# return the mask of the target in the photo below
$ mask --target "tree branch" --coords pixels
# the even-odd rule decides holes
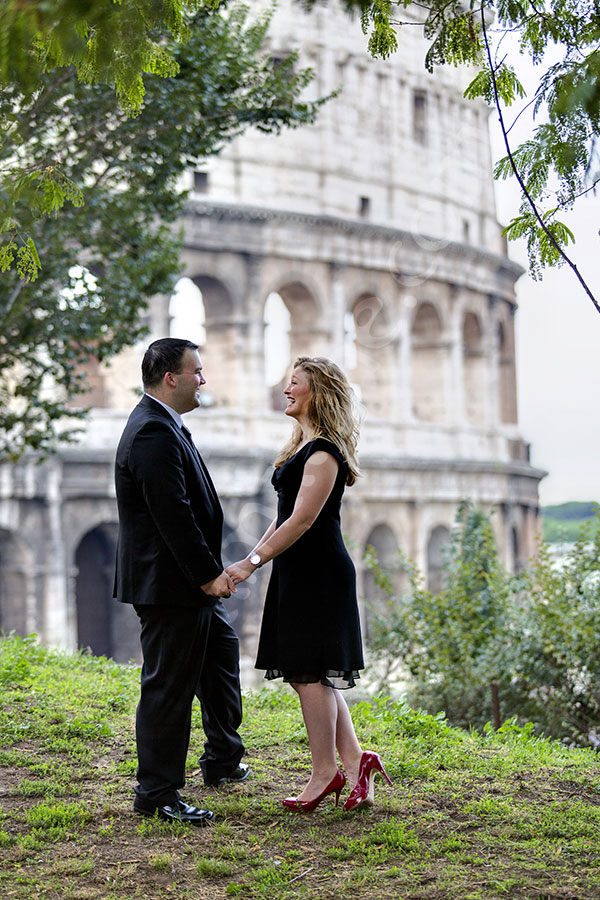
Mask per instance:
[[[517,168],[508,140],[508,133],[505,126],[498,90],[497,81],[487,34],[484,12],[482,8],[481,13],[481,23],[493,88],[496,108],[498,113],[498,118],[503,137],[506,150],[513,172],[520,186],[524,196],[529,204],[540,226],[562,259],[570,267],[599,314],[600,314],[600,306],[575,264],[558,243],[544,221]]]

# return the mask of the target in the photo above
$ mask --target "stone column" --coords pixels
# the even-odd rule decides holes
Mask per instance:
[[[43,602],[44,614],[44,639],[51,646],[74,648],[76,644],[76,618],[74,609],[69,609],[69,603],[64,539],[62,531],[61,500],[62,461],[56,456],[46,464],[46,475],[47,529],[45,546],[46,554],[46,567]]]
[[[500,398],[500,359],[498,333],[498,324],[496,316],[497,308],[497,298],[490,294],[488,298],[488,313],[484,322],[484,348],[485,356],[488,362],[487,367],[488,378],[487,382],[486,423],[489,428],[496,430],[499,426],[501,417],[500,410],[501,403]]]
[[[452,302],[450,306],[450,311],[448,327],[448,364],[447,368],[448,376],[447,388],[448,404],[448,422],[463,428],[466,422],[464,394],[463,347],[462,325],[463,306],[456,294],[456,292],[452,290]]]
[[[333,263],[329,266],[330,276],[330,285],[332,308],[332,358],[342,366],[347,373],[348,368],[345,356],[345,317],[347,312],[345,291],[343,282],[340,276],[340,267]]]
[[[412,376],[412,348],[411,319],[416,303],[415,299],[411,294],[402,295],[399,307],[397,330],[398,338],[397,353],[395,362],[396,390],[397,394],[395,404],[396,420],[403,424],[415,423],[415,419],[412,399],[413,393]]]

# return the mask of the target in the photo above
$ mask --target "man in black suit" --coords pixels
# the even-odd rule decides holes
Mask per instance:
[[[206,744],[200,763],[205,783],[213,786],[245,780],[249,767],[240,761],[245,750],[237,731],[241,723],[242,711],[239,676],[239,643],[222,601],[237,589],[223,568],[221,553],[223,513],[209,474],[180,416],[200,405],[200,389],[205,382],[197,346],[190,341],[167,338],[151,343],[141,364],[145,395],[129,417],[117,450],[115,476],[120,525],[115,590],[118,600],[133,604],[140,620],[143,661],[140,698],[135,719],[138,762],[135,812],[200,825],[213,819],[213,813],[185,803],[177,793],[184,784],[194,694],[200,699]]]

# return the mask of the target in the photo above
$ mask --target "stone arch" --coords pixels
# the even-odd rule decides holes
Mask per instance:
[[[31,595],[31,567],[28,563],[27,553],[19,536],[6,529],[0,529],[0,630],[8,634],[12,631],[24,637],[32,629],[28,619],[29,598]]]
[[[290,313],[290,362],[299,356],[317,356],[326,355],[327,349],[327,342],[322,339],[328,334],[322,326],[321,318],[322,310],[315,293],[308,287],[304,281],[290,281],[281,285],[277,291]]]
[[[514,334],[512,326],[512,322],[508,323],[500,321],[497,327],[497,334],[499,377],[499,389],[500,421],[507,424],[517,423],[517,406],[514,339]]]
[[[485,424],[485,406],[486,364],[483,341],[483,334],[479,316],[473,312],[469,311],[464,314],[462,332],[463,382],[464,410],[467,421],[482,428]]]
[[[187,339],[194,341],[203,349],[206,342],[206,312],[202,292],[196,283],[191,278],[183,277],[177,281],[169,302],[169,333],[171,337]]]
[[[290,345],[291,315],[289,309],[279,293],[271,292],[266,299],[264,310],[264,351],[265,381],[270,398],[272,409],[282,411],[285,407],[285,398],[283,394],[283,389],[289,373],[290,361]]]
[[[431,302],[422,302],[416,307],[411,326],[411,368],[413,413],[418,420],[430,422],[446,422],[448,414],[446,396],[445,369],[445,352],[442,321],[436,308]]]
[[[202,350],[202,361],[207,384],[203,394],[204,405],[214,405],[223,407],[234,406],[239,402],[239,385],[244,365],[244,359],[238,348],[237,331],[233,294],[224,282],[207,273],[196,273],[190,279],[200,293],[205,315],[205,344]]]
[[[124,664],[132,659],[140,661],[139,632],[138,621],[133,608],[130,604],[120,603],[113,598],[114,570],[118,529],[116,522],[104,522],[88,530],[79,541],[75,553],[75,585],[77,628],[77,644],[79,648],[88,648],[93,654],[110,657]]]
[[[327,355],[329,343],[329,332],[322,325],[322,310],[315,294],[304,281],[291,279],[281,282],[274,290],[269,292],[264,306],[263,315],[265,326],[265,340],[269,340],[269,346],[265,346],[265,370],[267,355],[271,359],[274,355],[278,357],[283,375],[279,382],[268,386],[271,394],[272,408],[283,409],[282,391],[288,377],[291,363],[300,356],[320,356]],[[269,332],[266,314],[268,301],[277,297],[289,315],[289,322],[286,322],[285,338],[277,347],[275,334]]]
[[[346,325],[346,334],[351,339],[354,350],[353,356],[354,368],[350,370],[351,379],[358,387],[361,399],[369,413],[379,418],[389,417],[392,383],[393,356],[396,337],[392,315],[389,305],[377,294],[370,292],[363,292],[356,297],[350,308],[351,320]]]
[[[398,559],[399,545],[394,532],[387,523],[379,523],[371,529],[364,546],[365,551],[371,546],[375,552],[380,566],[391,578],[395,588],[398,588]],[[365,568],[363,574],[363,593],[366,611],[365,620],[365,633],[368,640],[372,629],[372,624],[375,617],[383,613],[388,598],[375,583],[372,573]]]
[[[439,593],[444,585],[444,566],[446,549],[450,544],[451,537],[449,528],[444,525],[438,525],[431,530],[427,543],[427,586],[430,591],[435,594]]]
[[[237,592],[223,601],[228,611],[232,625],[238,635],[242,634],[244,623],[244,617],[250,597],[251,587],[246,581],[237,586]],[[224,567],[245,557],[248,552],[248,546],[241,539],[236,529],[225,520],[223,526],[223,534],[221,555]]]
[[[521,542],[518,528],[514,525],[510,529],[511,553],[512,560],[511,558],[513,572],[517,573],[521,571],[523,567],[523,562],[521,554]]]

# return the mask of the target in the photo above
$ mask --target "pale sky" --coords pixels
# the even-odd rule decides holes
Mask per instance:
[[[600,316],[570,270],[563,268],[546,273],[542,282],[535,282],[526,274],[516,286],[519,306],[516,319],[517,339],[517,372],[520,428],[523,438],[532,444],[532,463],[550,472],[540,485],[541,504],[559,503],[571,500],[592,500],[600,502],[600,404],[598,398],[600,382]],[[579,270],[596,296],[600,299],[600,275],[599,200],[593,198],[567,221],[577,237],[577,245],[572,252]],[[523,255],[510,252],[521,261]]]
[[[541,282],[534,282],[527,273],[517,284],[518,310],[516,320],[517,342],[517,374],[520,430],[523,438],[531,444],[531,459],[533,464],[550,472],[540,485],[541,503],[545,505],[573,500],[600,501],[600,403],[597,396],[600,383],[600,316],[570,269],[565,266],[547,271]],[[577,241],[568,252],[595,296],[600,301],[600,198],[591,194],[581,199],[572,214],[560,217],[574,232]],[[521,194],[513,178],[512,185],[507,182],[496,183],[498,219],[505,225],[518,209]],[[510,134],[511,148],[528,137],[533,123],[528,111]],[[496,116],[493,111],[490,117],[493,159],[506,155]],[[539,77],[539,71],[521,60],[518,73],[531,96]],[[508,244],[511,257],[527,267],[526,244],[521,241]],[[513,121],[509,111],[506,116],[507,126]],[[503,41],[503,49],[510,50],[508,42]]]

